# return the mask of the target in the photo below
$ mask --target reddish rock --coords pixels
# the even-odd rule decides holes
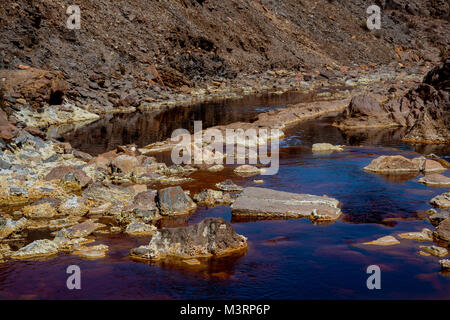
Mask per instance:
[[[71,166],[59,166],[54,168],[46,175],[44,179],[48,181],[51,180],[63,180],[67,178],[68,178],[67,174],[72,174],[76,181],[79,185],[82,188],[86,187],[88,184],[92,182],[92,180],[89,176],[88,177],[84,171],[77,169]]]
[[[364,167],[364,170],[373,172],[382,173],[386,173],[393,174],[398,173],[419,172],[419,167],[417,163],[402,156],[397,155],[395,156],[381,156],[373,160],[368,166]]]

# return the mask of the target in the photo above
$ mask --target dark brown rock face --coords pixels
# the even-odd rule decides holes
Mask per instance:
[[[389,122],[394,126],[396,125],[389,117],[388,113],[386,111],[375,98],[370,95],[360,95],[352,98],[348,107],[336,121],[335,125],[339,127],[346,128],[369,127],[373,127],[386,126]]]
[[[133,249],[129,252],[131,256],[141,259],[156,260],[165,258],[169,256],[181,258],[193,258],[219,256],[226,255],[246,248],[247,244],[245,237],[236,233],[228,222],[221,218],[206,218],[200,223],[186,227],[174,228],[169,228],[158,230],[152,238],[149,245]]]

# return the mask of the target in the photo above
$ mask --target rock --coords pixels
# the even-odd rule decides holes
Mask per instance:
[[[373,245],[386,246],[395,245],[400,243],[395,237],[391,236],[385,236],[375,240],[363,243],[363,244],[368,245]]]
[[[446,241],[450,241],[450,218],[448,218],[439,223],[433,234],[436,238]]]
[[[319,196],[304,194],[298,194],[262,188],[252,187],[247,187],[239,196],[231,206],[233,215],[242,216],[275,217],[306,217],[315,220],[335,220],[340,216],[341,211],[338,207],[339,201],[335,199],[324,196]]]
[[[402,233],[398,235],[400,238],[412,240],[421,241],[432,241],[432,231],[426,228],[425,228],[420,232],[414,232]]]
[[[441,212],[433,214],[434,215],[429,216],[429,220],[435,225],[439,224],[439,223],[448,218],[450,218],[450,211],[441,211]]]
[[[199,204],[205,205],[211,207],[212,207],[218,204],[228,204],[232,203],[232,200],[229,194],[227,193],[224,194],[222,191],[220,191],[209,189],[207,189],[194,196],[194,200]]]
[[[119,155],[111,161],[111,165],[113,169],[113,172],[128,174],[132,172],[134,168],[138,166],[139,165],[139,161],[136,157],[127,155]]]
[[[154,234],[154,233],[157,229],[155,226],[146,224],[141,222],[131,222],[126,228],[125,232],[130,235],[135,236],[145,236]]]
[[[82,160],[86,162],[88,162],[92,160],[93,158],[90,154],[77,150],[73,150],[73,153],[74,157]]]
[[[86,200],[75,195],[64,201],[59,205],[58,210],[61,214],[79,216],[83,216],[88,213],[89,209]]]
[[[348,106],[341,115],[337,117],[335,123],[332,125],[342,128],[380,127],[389,126],[397,126],[397,124],[392,120],[384,107],[371,95],[359,95],[352,98]]]
[[[329,152],[336,151],[343,151],[343,147],[338,145],[335,145],[337,146],[327,143],[317,143],[312,145],[312,152],[315,153]]]
[[[130,217],[129,221],[136,220],[141,221],[146,223],[160,219],[159,210],[156,201],[157,191],[153,190],[149,190],[144,192],[138,193],[134,198],[132,203],[128,205],[124,208],[122,216],[128,213]]]
[[[448,192],[446,192],[431,199],[430,204],[436,207],[441,208],[450,208],[450,191]]]
[[[419,172],[419,168],[416,163],[402,156],[399,155],[395,156],[381,156],[373,160],[368,166],[364,167],[364,170],[372,172],[388,174],[406,173],[413,172]]]
[[[169,228],[158,230],[152,238],[148,245],[133,249],[130,252],[131,257],[146,260],[158,260],[170,257],[188,259],[205,257],[209,258],[227,255],[236,252],[241,251],[247,247],[247,239],[243,236],[236,233],[228,222],[221,218],[207,218],[200,222],[200,223],[185,227],[175,228]]]
[[[443,270],[449,270],[450,268],[450,260],[448,259],[441,259],[443,260],[439,260],[440,265]]]
[[[36,240],[26,246],[21,248],[17,251],[12,254],[10,258],[17,259],[27,259],[43,257],[54,255],[58,253],[58,248],[57,244],[50,240],[45,239],[43,240]]]
[[[242,187],[235,184],[231,179],[228,179],[222,182],[216,183],[216,187],[221,190],[224,191],[229,192],[238,191],[242,191],[243,189]]]
[[[126,188],[122,188],[117,186],[111,185],[104,185],[98,182],[91,185],[83,191],[82,196],[87,199],[99,201],[110,202],[124,202],[132,200],[135,196],[134,192]]]
[[[76,185],[75,189],[85,188],[88,184],[92,182],[92,179],[83,171],[70,166],[59,166],[54,168],[46,175],[44,179],[48,181],[55,180],[60,180],[63,182],[70,184],[74,184]]]
[[[158,203],[161,215],[170,215],[187,214],[196,209],[196,205],[188,195],[184,192],[180,186],[170,187],[164,189],[158,190]]]
[[[431,246],[420,246],[421,249],[426,252],[434,256],[441,257],[443,257],[447,255],[448,254],[448,250],[445,248],[440,247],[433,245]]]
[[[56,72],[33,68],[31,68],[20,70],[2,70],[1,77],[6,79],[4,85],[7,91],[15,92],[21,96],[24,101],[42,106],[45,104],[62,104],[64,95],[66,91],[67,85],[64,79],[62,72]]]
[[[441,172],[446,170],[439,162],[432,160],[427,159],[424,163],[422,168],[421,169],[422,172],[426,173]]]
[[[214,165],[208,168],[207,170],[211,172],[218,172],[223,170],[224,168],[224,166],[219,164],[215,165]]]
[[[98,229],[102,227],[104,227],[104,225],[95,222],[91,220],[88,220],[82,223],[78,224],[77,224],[66,229],[63,229],[58,232],[57,237],[60,237],[70,239],[85,237],[89,235]]]
[[[26,217],[31,219],[50,218],[54,217],[57,213],[57,212],[50,202],[39,202],[34,204],[27,206],[23,208],[23,212]]]
[[[86,259],[96,259],[105,257],[105,256],[109,249],[109,247],[105,245],[101,244],[99,245],[87,247],[84,246],[76,249],[73,253],[74,254]]]
[[[432,186],[450,186],[450,178],[440,174],[435,173],[433,174],[426,175],[418,180],[419,183],[421,183]]]
[[[243,165],[236,167],[234,170],[235,173],[242,176],[249,176],[259,174],[261,173],[261,169],[251,165]]]
[[[2,239],[6,238],[12,234],[15,233],[20,232],[24,229],[27,224],[27,220],[26,218],[22,218],[18,220],[14,220],[6,219],[0,217],[0,239]]]

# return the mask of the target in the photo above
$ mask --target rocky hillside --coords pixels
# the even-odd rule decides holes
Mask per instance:
[[[205,81],[232,79],[238,74],[247,73],[252,74],[274,69],[305,70],[320,69],[339,73],[343,67],[364,64],[386,64],[396,60],[406,63],[419,60],[437,62],[449,46],[449,1],[441,0],[422,1],[384,0],[375,1],[382,9],[382,30],[369,31],[365,25],[367,1],[357,0],[280,0],[161,0],[157,1],[95,0],[78,1],[81,11],[81,30],[66,29],[66,8],[74,2],[67,0],[3,0],[0,6],[0,69],[16,69],[20,64],[60,73],[68,83],[68,96],[77,99],[93,99],[102,104],[134,104],[136,99],[119,101],[130,95],[153,98],[162,96],[161,92],[185,90],[200,85]]]

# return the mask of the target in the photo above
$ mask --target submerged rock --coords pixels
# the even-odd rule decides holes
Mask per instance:
[[[156,232],[148,245],[133,249],[130,252],[131,257],[146,260],[157,260],[172,257],[187,259],[206,257],[215,257],[222,256],[243,250],[247,247],[247,239],[243,236],[236,233],[228,222],[221,218],[207,218],[200,222],[200,223],[185,227],[161,229]]]
[[[306,217],[315,220],[335,220],[340,216],[341,211],[338,207],[339,201],[335,199],[324,196],[318,196],[306,194],[299,194],[273,190],[264,188],[251,187],[247,187],[239,196],[231,206],[233,215],[243,216],[274,217]]]
[[[317,143],[312,145],[312,152],[315,153],[329,152],[336,151],[343,151],[343,147],[339,145],[333,145],[329,143]]]
[[[391,236],[385,236],[375,240],[363,243],[365,245],[373,245],[386,246],[395,245],[400,243],[395,237]]]
[[[73,253],[74,254],[86,259],[96,259],[105,257],[105,256],[109,249],[109,247],[105,245],[101,244],[99,245],[87,247],[84,246],[76,249]]]
[[[25,259],[36,258],[54,255],[58,253],[58,245],[52,241],[47,239],[42,240],[36,240],[26,246],[21,248],[17,251],[12,254],[10,258],[17,259]]]
[[[180,186],[176,186],[158,190],[158,201],[161,215],[170,215],[187,214],[196,209],[196,205],[188,195],[184,192]]]
[[[137,236],[148,235],[152,235],[157,229],[155,226],[146,224],[141,222],[131,222],[126,228],[125,232],[130,235]]]
[[[430,203],[432,203],[430,204],[439,208],[450,208],[450,191],[448,191],[431,199]]]
[[[418,180],[419,183],[421,183],[432,186],[450,186],[450,178],[440,174],[435,173],[435,174],[426,175]]]
[[[433,234],[436,238],[446,241],[450,241],[450,218],[448,218],[439,223],[439,224]]]
[[[364,167],[364,170],[372,172],[381,173],[391,174],[402,173],[419,172],[419,166],[415,162],[404,157],[399,155],[394,156],[381,156],[373,160],[368,166]]]

